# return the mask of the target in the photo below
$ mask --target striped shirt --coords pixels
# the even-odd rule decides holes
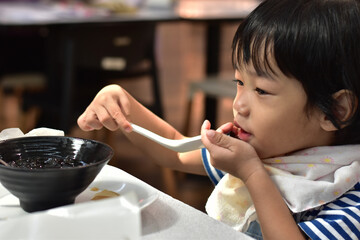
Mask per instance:
[[[201,150],[202,160],[204,167],[210,179],[213,183],[215,185],[219,184],[218,183],[221,179],[226,173],[220,170],[213,167],[210,163],[210,157],[209,153],[206,148],[202,148]]]
[[[360,183],[357,183],[353,188],[332,202],[324,205],[319,208],[310,210],[300,213],[294,214],[294,218],[304,233],[308,235],[312,239],[360,239]],[[216,185],[226,173],[211,166],[209,153],[205,148],[201,150],[203,164],[208,175],[212,182]]]
[[[312,239],[360,239],[360,183],[357,183],[354,188],[347,192],[339,198],[332,202],[322,206],[320,209],[306,212],[298,224],[303,231]]]

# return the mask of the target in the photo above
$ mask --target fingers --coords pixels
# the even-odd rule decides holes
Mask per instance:
[[[85,111],[78,119],[78,124],[81,129],[85,131],[97,130],[104,127],[112,131],[122,128],[129,132],[131,131],[131,126],[128,120],[130,111],[130,105],[129,100],[124,92],[120,87],[116,86],[109,86],[101,90],[88,107]]]
[[[217,129],[217,133],[218,132],[226,134],[232,131],[234,126],[232,122],[227,122],[229,123],[226,123],[221,126]]]
[[[79,117],[77,122],[79,126],[82,130],[87,131],[98,130],[104,127],[110,127],[110,129],[113,129],[116,124],[116,122],[110,118],[108,113],[107,112],[103,107],[99,107],[95,108],[91,106],[89,106],[83,114]]]
[[[131,127],[130,122],[127,120],[130,119],[130,104],[129,100],[125,94],[123,95],[124,94],[120,95],[118,101],[113,101],[108,107],[108,111],[114,120],[116,122],[117,126],[122,128],[126,131],[129,132],[131,131]]]
[[[221,126],[215,131],[210,129],[211,125],[209,121],[205,120],[201,128],[201,134],[205,137],[202,139],[210,144],[214,144],[220,146],[229,146],[229,142],[232,140],[225,135],[225,134],[232,131],[233,130],[233,126],[232,122],[226,123]]]
[[[224,154],[224,151],[231,151],[233,145],[232,144],[232,139],[228,136],[222,133],[212,130],[208,130],[206,133],[207,141],[208,139],[208,143],[207,145],[204,143],[208,150],[213,153],[214,157],[218,156],[216,155],[222,156],[220,155]]]
[[[202,125],[201,128],[201,138],[203,143],[206,148],[208,148],[208,144],[209,145],[211,144],[209,140],[207,135],[209,134],[209,132],[208,134],[209,130],[211,135],[211,131],[214,131],[212,130],[210,130],[211,124],[210,123],[208,120],[205,120]]]
[[[90,131],[95,130],[89,125],[88,125],[85,119],[86,119],[85,114],[85,112],[79,116],[77,120],[77,123],[81,130],[82,129],[84,131]]]
[[[119,129],[120,127],[125,128],[129,128],[129,123],[126,119],[122,112],[120,107],[113,104],[110,104],[106,106],[89,107],[78,119],[78,124],[81,129],[87,131],[98,130],[104,127],[112,131]]]
[[[218,152],[219,148],[228,149],[231,147],[231,139],[227,136],[223,134],[223,132],[224,128],[220,127],[217,131],[213,130],[210,129],[211,123],[207,120],[205,120],[201,128],[202,141],[206,148],[210,151],[217,149]],[[226,126],[225,129],[230,129],[233,127]]]
[[[98,122],[99,122],[106,128],[112,131],[114,131],[118,129],[119,127],[118,123],[116,121],[109,112],[108,107],[109,106],[101,106],[95,109],[95,113],[97,117]],[[117,112],[119,112],[118,110]]]
[[[91,131],[97,129],[101,129],[103,126],[98,120],[95,113],[91,113],[90,115],[90,111],[86,110],[82,115],[80,115],[77,121],[78,126],[84,131]],[[91,114],[91,118],[90,116]]]

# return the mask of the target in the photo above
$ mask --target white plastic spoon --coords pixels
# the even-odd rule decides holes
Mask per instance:
[[[135,124],[131,124],[133,131],[154,141],[167,148],[177,152],[186,152],[202,148],[204,147],[201,141],[201,135],[193,137],[177,140],[169,139],[162,137],[154,133]]]

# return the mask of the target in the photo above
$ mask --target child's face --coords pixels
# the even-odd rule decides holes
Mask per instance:
[[[275,69],[277,75],[265,76],[258,76],[252,66],[248,66],[235,72],[235,76],[238,81],[237,88],[237,94],[234,100],[233,106],[234,120],[235,125],[241,129],[238,133],[238,137],[252,145],[257,152],[260,158],[264,158],[280,156],[301,149],[315,146],[330,145],[334,134],[323,130],[320,124],[320,120],[324,115],[319,109],[314,109],[308,114],[305,109],[307,101],[307,96],[300,82],[295,79],[287,77],[280,70]]]

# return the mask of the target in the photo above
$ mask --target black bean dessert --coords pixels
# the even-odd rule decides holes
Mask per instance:
[[[8,164],[12,167],[31,169],[35,169],[56,168],[62,168],[75,167],[82,166],[86,165],[86,163],[82,161],[77,160],[70,157],[61,158],[53,157],[32,157],[30,158],[20,158],[20,159],[9,162]]]

